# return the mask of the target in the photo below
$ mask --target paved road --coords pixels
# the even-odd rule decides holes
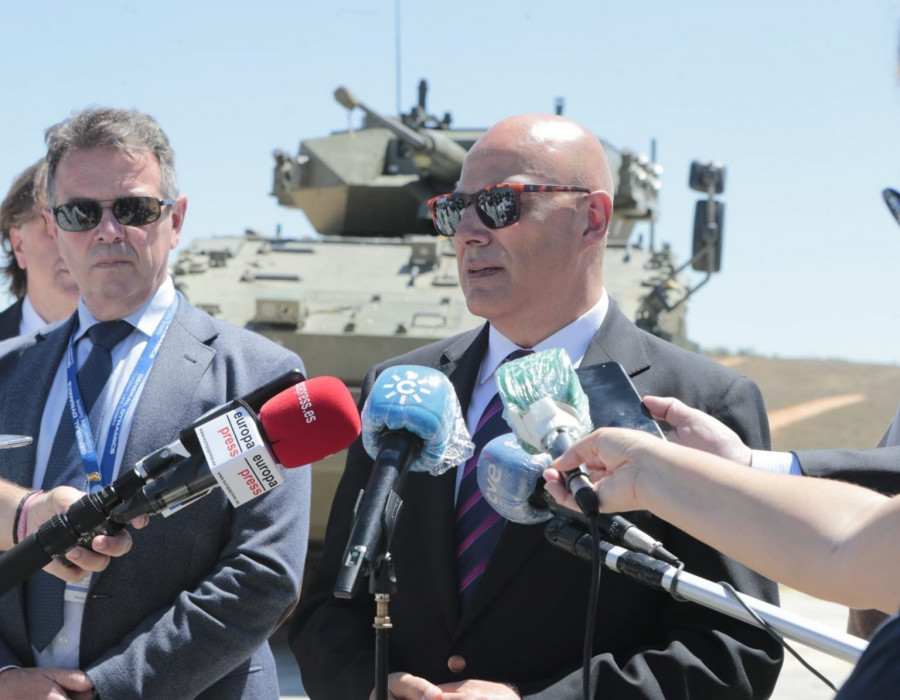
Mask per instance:
[[[834,693],[790,655],[786,654],[785,664],[772,698],[774,700],[833,700]],[[845,607],[821,601],[782,587],[782,606],[795,614],[839,632],[845,631],[847,612]],[[305,700],[297,666],[280,637],[273,646],[278,664],[283,700]],[[840,687],[852,669],[851,664],[793,642],[794,647],[802,657],[830,680],[835,686]]]

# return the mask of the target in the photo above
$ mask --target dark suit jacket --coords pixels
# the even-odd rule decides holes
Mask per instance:
[[[19,299],[0,313],[0,341],[15,337],[19,335],[22,316],[23,299]]]
[[[514,683],[525,697],[581,699],[581,660],[589,586],[589,564],[545,543],[543,526],[508,523],[465,614],[459,615],[454,536],[454,493],[456,476],[452,470],[441,476],[410,472],[402,490],[404,503],[391,546],[397,577],[397,592],[391,599],[390,670],[410,672],[438,684],[472,678]],[[592,669],[593,690],[597,698],[766,698],[773,688],[781,663],[781,650],[764,632],[696,605],[676,602],[668,595],[606,570],[601,579]],[[334,599],[332,589],[351,523],[353,505],[373,466],[358,441],[352,448],[331,511],[321,563],[302,599],[290,631],[291,648],[299,661],[304,685],[312,700],[367,698],[375,682],[373,599],[365,590],[352,601]],[[622,364],[641,393],[675,396],[721,419],[754,446],[769,445],[768,425],[760,393],[749,379],[640,331],[613,304],[581,367],[614,360]],[[727,580],[753,597],[776,602],[775,585],[646,513],[633,513],[628,518],[661,541],[685,562],[688,571],[713,581]],[[486,327],[411,352],[371,369],[363,384],[361,406],[379,372],[394,364],[417,364],[439,368],[450,377],[465,413],[488,338]],[[446,665],[453,654],[465,658],[465,670],[455,674]]]
[[[805,475],[835,479],[855,483],[888,495],[900,494],[900,446],[885,446],[862,451],[848,450],[805,450],[796,452],[801,470]]]
[[[267,639],[280,617],[296,600],[307,546],[310,490],[309,470],[289,470],[284,486],[234,510],[219,489],[169,518],[155,517],[148,527],[133,532],[134,548],[95,578],[86,603],[81,639],[81,668],[89,674],[102,698],[248,698],[269,700],[278,696],[277,673]],[[123,468],[176,438],[179,432],[211,408],[250,391],[302,363],[296,355],[255,334],[215,320],[182,300],[148,377],[136,411],[123,458]],[[43,405],[75,321],[74,317],[48,331],[0,343],[0,424],[4,431],[37,437]],[[21,587],[0,598],[0,665],[33,666]],[[0,451],[0,477],[31,486],[37,438],[30,447]]]

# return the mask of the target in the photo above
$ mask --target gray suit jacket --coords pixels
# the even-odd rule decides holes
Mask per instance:
[[[87,600],[81,639],[81,668],[90,675],[100,696],[109,700],[171,698],[278,698],[277,674],[267,639],[281,617],[297,598],[307,545],[310,490],[309,469],[287,471],[286,485],[234,510],[219,489],[169,518],[154,517],[148,527],[133,532],[134,549],[95,577]],[[303,367],[296,355],[255,334],[215,320],[182,300],[143,389],[125,449],[123,465],[130,465],[148,453],[168,443],[206,411],[263,384],[290,369]],[[44,401],[75,321],[75,316],[44,333],[0,343],[0,425],[5,432],[37,436]],[[0,598],[0,664],[33,665],[21,587]],[[21,449],[0,451],[0,477],[31,486],[35,444]]]
[[[402,489],[403,504],[390,547],[396,569],[397,590],[390,603],[390,671],[406,671],[439,684],[473,678],[516,684],[525,698],[581,699],[581,656],[590,578],[588,564],[546,543],[543,526],[508,523],[464,614],[458,602],[454,531],[455,472],[451,470],[440,476],[410,472]],[[601,578],[592,665],[592,695],[598,698],[766,698],[773,688],[781,662],[781,650],[764,632],[699,606],[684,603],[607,570]],[[374,602],[366,588],[353,600],[337,600],[331,593],[348,536],[357,494],[365,486],[373,465],[358,440],[351,448],[330,515],[322,560],[304,593],[290,630],[290,645],[299,662],[305,688],[313,700],[364,700],[375,685]],[[612,360],[622,364],[641,394],[676,396],[727,423],[749,444],[767,448],[770,438],[760,390],[748,378],[640,331],[613,305],[583,359],[582,368]],[[775,602],[778,593],[771,583],[647,513],[633,513],[627,517],[684,560],[689,571],[714,581],[727,580],[753,597]],[[438,368],[450,378],[465,414],[487,342],[486,327],[424,347],[374,367],[363,382],[361,406],[379,373],[394,364],[415,364]],[[458,660],[448,668],[450,656],[463,657],[465,669],[460,673]]]

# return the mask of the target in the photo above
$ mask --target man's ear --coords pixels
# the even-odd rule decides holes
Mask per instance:
[[[20,227],[11,227],[9,230],[10,240],[12,251],[16,259],[17,264],[20,269],[25,270],[27,265],[27,262],[23,248],[24,236]]]
[[[182,195],[177,198],[172,206],[173,208],[171,213],[173,234],[171,244],[171,249],[175,249],[180,239],[180,235],[183,225],[187,207],[187,195]]]
[[[588,214],[588,227],[583,236],[591,236],[601,239],[605,236],[608,230],[612,214],[613,208],[612,198],[609,193],[603,190],[594,190],[588,196],[589,201]]]
[[[44,219],[45,226],[47,227],[47,232],[58,245],[58,227],[54,217],[49,209],[42,210],[42,215]]]

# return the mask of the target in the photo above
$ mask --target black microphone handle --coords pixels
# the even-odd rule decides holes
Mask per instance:
[[[173,505],[185,505],[208,493],[210,489],[218,486],[218,482],[208,468],[203,453],[180,458],[178,463],[161,474],[154,480],[147,484],[129,500],[111,512],[111,519],[118,523],[126,523],[141,515],[158,513]]]
[[[374,462],[373,469],[354,520],[333,591],[335,597],[349,599],[355,596],[362,576],[370,572],[378,560],[387,552],[390,539],[402,502],[398,495],[414,458],[423,446],[423,439],[408,430],[391,430],[384,433],[379,441],[379,450]]]
[[[37,533],[33,533],[18,543],[0,556],[0,596],[4,595],[20,585],[33,574],[51,562],[53,557],[46,552],[37,538]]]
[[[564,514],[557,514],[548,524],[545,529],[545,536],[549,543],[590,562],[594,544],[600,549],[603,563],[608,567],[652,587],[668,591],[664,583],[670,579],[677,570],[676,566],[647,554],[624,549],[603,541],[594,543],[593,538],[582,528],[574,524],[574,520]]]
[[[565,473],[564,478],[566,487],[575,498],[582,512],[587,516],[597,513],[600,507],[599,500],[595,493],[586,468],[584,464],[580,464],[577,468]],[[545,442],[549,442],[549,452],[554,459],[562,456],[571,445],[576,441],[571,432],[564,430],[559,430],[545,437]]]

